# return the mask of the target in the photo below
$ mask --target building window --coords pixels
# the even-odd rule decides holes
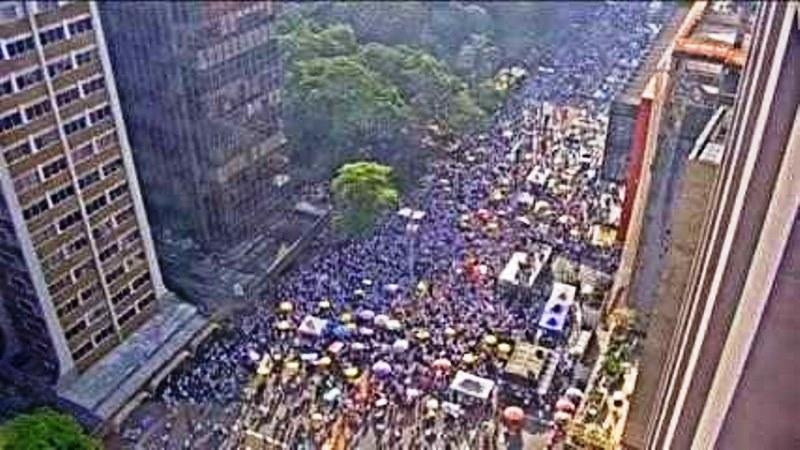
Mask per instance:
[[[113,131],[97,139],[97,143],[98,151],[102,150],[111,146],[117,144],[117,135],[116,131]]]
[[[21,91],[44,81],[44,77],[43,71],[40,67],[22,75],[16,77],[17,90]]]
[[[80,292],[80,298],[85,302],[89,300],[95,296],[96,294],[100,292],[100,290],[99,285],[95,284],[93,284],[93,285],[86,289]]]
[[[90,340],[77,349],[73,354],[74,360],[78,361],[82,359],[86,356],[94,349],[94,343]]]
[[[105,262],[107,260],[111,257],[119,252],[119,246],[115,243],[114,243],[108,247],[100,252],[99,254],[99,258],[101,262]]]
[[[78,182],[80,189],[82,190],[92,185],[101,179],[99,172],[96,170],[80,178]]]
[[[119,225],[133,218],[134,218],[135,214],[133,208],[134,207],[129,207],[114,217],[115,222]]]
[[[80,117],[64,125],[64,131],[66,135],[70,135],[87,127],[87,122],[85,117]]]
[[[68,214],[59,220],[58,224],[58,228],[59,232],[63,232],[68,229],[82,220],[82,215],[80,211],[74,211]],[[80,250],[81,246],[76,246],[73,250],[72,245],[69,249],[73,252]],[[85,241],[84,236],[78,240],[82,239]],[[72,243],[75,244],[77,241]]]
[[[14,91],[12,80],[10,78],[8,79],[0,82],[0,98],[4,97],[4,96],[12,94]]]
[[[113,305],[117,305],[118,304],[127,298],[131,295],[131,290],[128,286],[124,287],[117,293],[112,296],[111,301]]]
[[[154,293],[150,293],[150,294],[140,301],[137,306],[138,306],[140,311],[144,309],[155,301],[155,295]]]
[[[80,301],[76,298],[72,298],[71,300],[60,306],[57,310],[57,316],[62,317],[77,309],[80,305]]]
[[[108,194],[109,198],[112,202],[117,198],[127,193],[127,183],[125,182],[114,188],[109,191]]]
[[[9,2],[4,2],[4,4],[0,5],[0,21],[12,21],[22,17],[20,7],[20,2],[16,1]]]
[[[89,118],[92,125],[108,120],[111,116],[111,108],[109,104],[105,106],[97,109],[89,113]]]
[[[118,267],[114,269],[105,276],[106,284],[110,284],[121,276],[125,273],[125,268],[121,265],[118,266]]]
[[[35,9],[37,13],[39,13],[56,10],[58,7],[59,2],[56,0],[37,0],[35,3]]]
[[[105,84],[104,78],[102,76],[100,77],[82,84],[82,88],[84,95],[88,96],[89,95],[94,92],[104,88]]]
[[[25,220],[29,220],[34,218],[41,214],[49,209],[49,205],[46,199],[42,199],[28,207],[23,210],[23,216]]]
[[[23,124],[22,116],[19,111],[16,111],[0,119],[0,132],[4,132],[9,131]]]
[[[78,163],[92,156],[94,152],[92,143],[90,142],[76,149],[72,150],[71,154],[74,162]]]
[[[107,176],[106,177],[120,169],[122,166],[122,158],[118,158],[113,161],[107,164],[102,167],[103,176]]]
[[[60,157],[54,161],[43,166],[42,169],[42,175],[46,181],[62,171],[67,169],[68,166],[66,157]]]
[[[44,242],[57,235],[57,229],[55,224],[50,224],[46,226],[36,234],[35,234],[33,238],[34,242],[38,242],[40,243]]]
[[[91,50],[82,51],[75,54],[75,61],[77,66],[80,67],[91,62],[96,59],[96,49],[89,49]]]
[[[63,26],[60,25],[56,27],[39,33],[40,40],[43,47],[45,47],[53,43],[58,42],[66,38],[65,31]]]
[[[98,345],[106,340],[112,335],[113,331],[112,332],[112,328],[109,324],[109,326],[104,327],[101,331],[94,335],[94,342]]]
[[[65,106],[77,100],[81,97],[80,91],[78,87],[73,87],[56,95],[56,102],[59,107]]]
[[[49,130],[38,135],[33,139],[34,145],[37,151],[42,151],[48,148],[59,141],[60,137],[57,129],[53,128]]]
[[[108,204],[107,198],[105,194],[101,194],[100,196],[90,202],[86,206],[86,213],[90,216]]]
[[[51,111],[51,103],[49,99],[46,99],[42,101],[25,108],[24,111],[27,120],[32,121],[39,117],[43,116]]]
[[[70,36],[75,36],[86,32],[92,30],[92,22],[90,17],[88,17],[68,24],[68,28]]]
[[[55,295],[64,289],[68,286],[72,284],[72,280],[71,280],[69,275],[66,275],[50,285],[50,289],[51,295]]]
[[[38,185],[40,182],[39,174],[36,169],[32,169],[19,176],[14,179],[14,186],[17,193],[22,193],[26,191],[32,187]]]
[[[75,187],[71,184],[64,187],[51,194],[50,199],[52,205],[54,206],[60,203],[69,198],[75,194]]]
[[[48,73],[51,79],[57,79],[61,74],[73,69],[73,63],[71,58],[68,57],[49,64],[47,66]]]
[[[134,279],[134,280],[131,285],[134,290],[136,290],[150,280],[150,273],[146,273]]]
[[[32,35],[27,37],[14,41],[10,43],[6,44],[6,53],[9,58],[14,58],[18,56],[22,55],[35,49],[35,45],[34,40]]]
[[[4,157],[9,165],[32,153],[32,150],[29,142],[26,140],[8,150],[4,153]]]
[[[136,312],[135,308],[132,306],[124,313],[119,317],[118,322],[120,326],[124,325],[126,323],[131,319],[132,319]]]

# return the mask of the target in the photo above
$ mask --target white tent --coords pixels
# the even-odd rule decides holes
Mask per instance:
[[[484,400],[488,399],[494,387],[495,382],[486,378],[483,378],[464,371],[458,371],[455,376],[450,386],[451,390],[467,395]]]

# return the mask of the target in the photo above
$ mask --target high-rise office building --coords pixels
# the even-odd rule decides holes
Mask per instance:
[[[800,368],[799,345],[800,309],[796,294],[800,288],[800,176],[800,9],[797,2],[763,2],[761,6],[745,69],[739,86],[718,179],[709,196],[710,207],[690,262],[681,303],[661,373],[647,375],[658,377],[655,395],[649,404],[643,449],[704,449],[797,448],[800,438],[795,419],[800,396],[795,380]]]
[[[264,219],[280,202],[282,195],[276,183],[287,161],[279,152],[284,140],[279,116],[281,72],[280,56],[272,27],[278,3],[270,1],[235,2],[231,1],[199,2],[125,1],[101,3],[100,7],[126,118],[131,130],[131,143],[136,150],[135,160],[142,182],[146,205],[157,236],[168,230],[180,237],[190,237],[204,245],[225,245],[239,242],[263,231]]]
[[[96,4],[82,1],[4,1],[0,3],[0,277],[0,322],[5,350],[1,358],[29,372],[39,374],[69,391],[75,381],[100,399],[117,389],[126,377],[115,380],[96,367],[115,353],[165,311],[174,312],[174,307],[163,308],[162,299],[168,294],[163,284],[140,191]],[[194,307],[180,306],[184,319],[195,314]],[[103,386],[84,380],[84,375],[107,380]],[[140,355],[130,364],[140,367],[148,357]],[[80,404],[83,397],[76,395],[73,399]],[[89,410],[97,405],[86,401]]]

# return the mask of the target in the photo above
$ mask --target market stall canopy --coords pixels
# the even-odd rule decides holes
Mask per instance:
[[[458,371],[455,376],[450,386],[451,390],[470,396],[484,400],[488,399],[495,385],[495,382],[489,379],[477,376],[473,374],[463,371]]]

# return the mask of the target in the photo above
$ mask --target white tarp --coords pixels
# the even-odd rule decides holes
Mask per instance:
[[[309,335],[321,336],[329,321],[315,316],[309,315],[303,319],[298,329],[301,333]]]
[[[558,332],[562,332],[568,316],[570,307],[573,304],[576,292],[576,287],[572,285],[555,282],[550,297],[545,305],[544,310],[539,322],[539,327],[552,331]]]
[[[501,272],[499,276],[499,280],[501,283],[510,284],[514,286],[519,286],[519,279],[520,265],[527,262],[528,255],[523,252],[514,252],[510,259]]]
[[[450,386],[451,390],[484,400],[488,399],[495,385],[494,381],[462,371],[458,371],[455,376]]]

